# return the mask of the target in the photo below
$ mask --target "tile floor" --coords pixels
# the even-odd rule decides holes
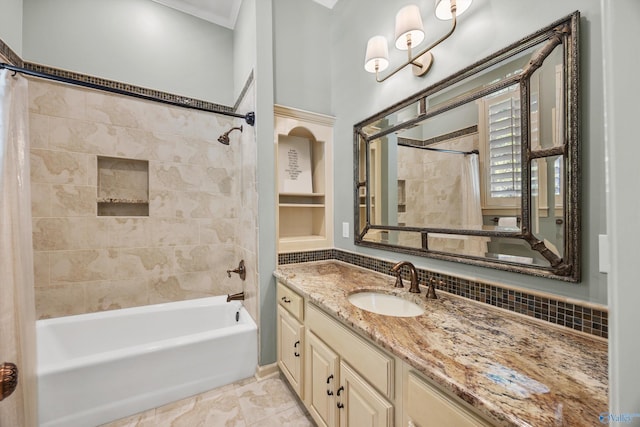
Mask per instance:
[[[311,427],[315,425],[308,413],[285,381],[278,374],[259,381],[251,378],[216,389],[123,419],[103,425],[102,427],[248,427],[282,427],[286,426],[297,427]]]

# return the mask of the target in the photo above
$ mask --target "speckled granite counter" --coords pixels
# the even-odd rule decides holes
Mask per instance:
[[[598,415],[608,409],[607,350],[606,341],[455,296],[439,291],[437,300],[426,300],[424,287],[420,295],[407,293],[408,285],[401,289],[393,288],[395,278],[336,261],[323,261],[278,266],[276,277],[343,323],[350,326],[474,407],[497,424],[525,426],[577,426],[600,425]],[[425,308],[425,315],[407,318],[383,316],[359,309],[347,301],[349,293],[363,289],[379,289],[389,293],[400,293]]]

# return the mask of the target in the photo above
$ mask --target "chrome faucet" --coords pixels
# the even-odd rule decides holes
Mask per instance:
[[[404,266],[408,266],[410,270],[410,278],[411,282],[409,292],[416,293],[420,293],[419,284],[417,276],[417,272],[415,266],[410,262],[406,261],[402,261],[397,263],[391,268],[391,272],[396,273],[396,280],[395,287],[404,287],[401,276],[401,268]]]
[[[229,302],[233,300],[244,300],[245,298],[244,292],[238,292],[240,293],[232,294],[228,294],[227,297],[226,301]]]

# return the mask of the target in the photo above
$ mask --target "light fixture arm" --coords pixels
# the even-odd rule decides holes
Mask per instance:
[[[436,41],[419,52],[418,54],[411,56],[411,47],[409,44],[408,53],[409,57],[407,61],[395,69],[389,74],[381,79],[378,72],[378,68],[376,65],[376,81],[380,83],[383,82],[400,71],[402,69],[408,65],[421,66],[415,63],[418,58],[419,58],[437,46],[448,38],[452,35],[456,28],[457,23],[456,14],[456,6],[455,1],[451,1],[452,24],[450,30],[446,34]]]

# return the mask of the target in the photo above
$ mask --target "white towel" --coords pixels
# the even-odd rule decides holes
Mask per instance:
[[[500,217],[498,220],[498,226],[505,227],[517,227],[517,218],[515,217]]]

